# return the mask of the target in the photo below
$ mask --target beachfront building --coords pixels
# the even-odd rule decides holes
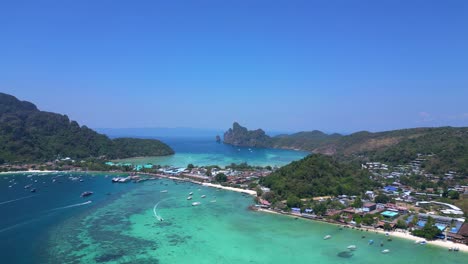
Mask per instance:
[[[390,211],[388,210],[381,213],[381,214],[385,219],[385,220],[390,222],[391,221],[392,221],[398,217],[399,216],[398,212]]]
[[[292,214],[296,214],[300,215],[301,214],[301,210],[302,209],[298,208],[293,207],[292,209],[291,207],[291,212]]]

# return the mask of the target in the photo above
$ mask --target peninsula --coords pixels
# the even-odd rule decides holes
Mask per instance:
[[[11,164],[33,162],[43,162],[66,158],[72,159],[95,158],[105,158],[109,159],[142,156],[158,156],[175,154],[173,150],[167,145],[159,140],[151,139],[123,138],[111,139],[85,126],[81,126],[75,121],[70,120],[66,115],[41,111],[32,103],[18,100],[16,97],[0,92],[0,164],[7,163]]]

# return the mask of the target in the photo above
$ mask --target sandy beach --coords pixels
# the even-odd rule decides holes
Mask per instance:
[[[385,235],[385,234],[389,233],[389,237],[396,237],[406,239],[413,241],[420,241],[425,240],[428,244],[445,248],[448,250],[450,248],[459,248],[459,250],[463,252],[468,253],[468,245],[453,242],[449,241],[438,240],[428,241],[423,238],[411,235],[408,231],[392,231],[388,232],[381,229],[370,229],[369,227],[369,232],[377,232]],[[257,211],[293,217],[299,217],[301,216],[290,214],[283,214],[270,210],[258,208]],[[336,223],[324,221],[319,221],[325,223],[341,226],[343,226],[343,224]],[[311,220],[315,219],[311,219],[302,217],[300,218]],[[360,229],[366,229],[365,227]],[[318,221],[320,220],[316,220],[314,221]]]
[[[216,184],[208,183],[202,183],[203,186],[213,187],[216,188],[233,191],[237,192],[244,193],[254,196],[257,196],[257,192],[252,190],[248,190],[237,188],[224,186]]]

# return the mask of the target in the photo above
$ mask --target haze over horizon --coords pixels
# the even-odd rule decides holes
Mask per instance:
[[[0,44],[0,91],[34,103],[42,110],[65,114],[82,125],[99,128],[184,127],[226,130],[236,121],[250,129],[291,132],[317,130],[328,132],[382,131],[404,128],[440,126],[468,126],[468,1],[249,1],[141,1],[137,3],[108,1],[16,1],[2,4],[0,11],[0,28],[3,40]]]

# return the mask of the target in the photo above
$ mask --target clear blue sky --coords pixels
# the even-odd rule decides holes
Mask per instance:
[[[70,118],[92,127],[169,127],[228,128],[234,120],[251,128],[288,131],[320,129],[326,131],[350,132],[360,130],[378,131],[398,128],[447,125],[468,127],[468,0],[412,1],[405,0],[281,1],[234,0],[230,1],[104,1],[96,0],[26,1],[16,0],[0,3],[0,90],[37,104],[40,109],[68,114]]]

